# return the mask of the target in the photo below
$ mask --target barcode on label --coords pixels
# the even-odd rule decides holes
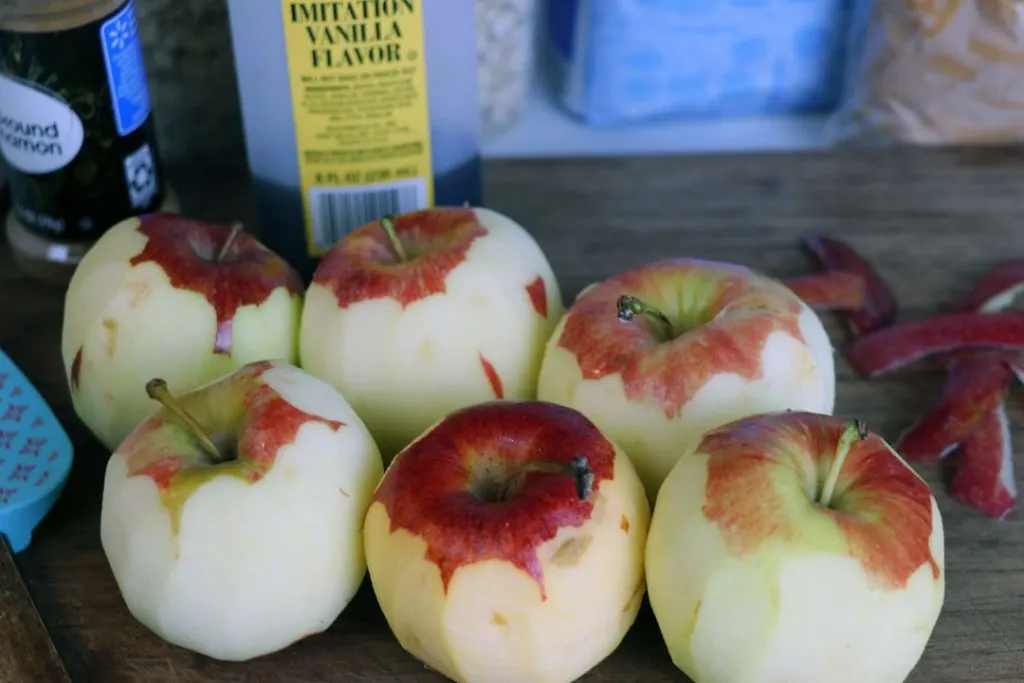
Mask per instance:
[[[413,179],[405,182],[343,188],[339,187],[312,187],[309,191],[313,246],[318,252],[326,251],[346,235],[355,229],[390,214],[398,214],[426,208],[426,182],[422,179]]]

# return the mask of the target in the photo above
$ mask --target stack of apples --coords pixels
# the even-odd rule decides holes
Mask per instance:
[[[573,681],[617,649],[647,595],[674,662],[698,683],[773,680],[897,681],[917,663],[941,608],[944,585],[941,520],[928,487],[879,437],[832,416],[835,386],[832,346],[817,314],[784,283],[738,265],[684,258],[641,266],[587,287],[566,310],[554,271],[530,232],[508,217],[485,208],[441,207],[374,221],[346,236],[323,259],[307,287],[287,263],[242,229],[165,213],[130,219],[107,232],[78,267],[67,294],[61,353],[77,414],[109,451],[101,514],[101,540],[121,595],[138,621],[169,642],[218,659],[241,661],[268,654],[326,629],[343,612],[367,574],[386,620],[404,650],[456,681]]]

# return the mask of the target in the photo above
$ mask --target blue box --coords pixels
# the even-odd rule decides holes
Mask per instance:
[[[841,96],[848,19],[852,0],[548,0],[547,15],[548,29],[560,63],[560,97],[567,108],[591,125],[607,125],[670,117],[715,117],[826,112],[835,108]]]

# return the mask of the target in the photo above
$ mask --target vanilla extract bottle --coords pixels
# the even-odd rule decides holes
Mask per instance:
[[[248,156],[262,240],[309,279],[320,257],[351,230],[384,216],[442,205],[481,204],[480,132],[474,0],[355,0],[331,2],[227,0]]]

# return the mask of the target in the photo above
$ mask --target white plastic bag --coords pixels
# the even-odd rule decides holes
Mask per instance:
[[[1018,0],[863,0],[856,9],[850,35],[850,61],[843,101],[825,129],[830,141],[837,144],[882,144],[893,142],[924,144],[998,143],[1024,140],[1024,10]]]

